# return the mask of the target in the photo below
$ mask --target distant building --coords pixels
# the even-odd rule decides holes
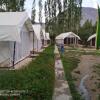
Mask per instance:
[[[72,32],[65,32],[67,33],[62,33],[56,37],[56,43],[59,45],[63,44],[66,45],[70,46],[73,45],[73,46],[78,45],[80,38],[79,36]]]

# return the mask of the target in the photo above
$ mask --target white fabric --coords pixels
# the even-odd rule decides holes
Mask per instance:
[[[45,31],[44,29],[44,33],[40,24],[34,24],[33,27],[35,35],[34,40],[34,50],[37,52],[41,51],[42,45],[42,39],[43,39],[45,35]]]
[[[21,29],[26,21],[28,20],[29,22],[28,17],[28,16],[26,12],[0,12],[0,41],[16,41],[20,42],[21,40],[20,33]]]
[[[64,40],[63,39],[59,40],[61,39],[57,39],[56,42],[58,44],[64,44]]]
[[[21,36],[21,42],[16,42],[15,53],[15,63],[16,63],[28,56],[29,56],[31,50],[33,50],[33,40],[32,33],[29,33],[26,27],[26,26],[25,24],[21,30],[21,34],[20,32]],[[12,66],[13,57],[14,49],[14,42],[12,41],[10,41],[10,60],[12,62],[10,62]]]
[[[21,34],[20,32],[21,36],[21,42],[16,42],[15,51],[15,63],[16,63],[23,59],[29,55],[31,50],[33,50],[33,39],[32,35],[31,37],[32,33],[29,33],[28,30],[27,31],[25,24],[21,30]],[[12,41],[10,41],[8,45],[4,45],[4,46],[6,49],[11,48],[9,49],[10,55],[9,56],[7,55],[5,55],[9,58],[10,58],[10,64],[12,65],[13,58],[14,48],[14,42]],[[6,54],[7,52],[6,53],[4,48],[3,47],[4,53],[2,52],[3,55],[5,53]],[[1,56],[0,54],[0,58],[1,57],[4,55]],[[7,59],[3,59],[4,61]],[[1,44],[0,46],[1,48]]]
[[[42,41],[35,38],[34,43],[34,51],[38,52],[41,51],[42,45]]]
[[[33,37],[31,35],[32,33],[29,34],[28,31],[24,25],[21,31],[21,41],[22,39],[21,43],[17,42],[16,45],[16,47],[15,52],[16,52],[15,56],[16,60],[15,58],[15,63],[16,63],[21,60],[28,56],[29,56],[31,50],[33,50],[33,38],[32,40]]]
[[[40,40],[41,40],[41,25],[39,24],[34,24],[33,26],[34,32],[36,36],[37,39]]]
[[[0,63],[2,63],[2,62],[6,63],[7,60],[9,60],[9,64],[13,65],[12,64],[13,59],[14,47],[14,42],[16,42],[15,53],[15,63],[16,63],[28,56],[29,56],[31,50],[33,50],[33,29],[32,24],[30,20],[25,12],[3,12],[5,13],[0,13]]]
[[[96,38],[96,34],[94,34],[90,36],[87,41],[89,41],[93,39],[94,38]]]
[[[10,51],[9,42],[5,41],[1,42],[0,43],[0,63],[2,63],[2,62],[7,60],[10,59]]]
[[[62,40],[68,37],[77,37],[80,41],[80,37],[74,33],[72,32],[66,32],[68,33],[63,33],[57,36],[56,39],[57,41],[58,39]]]
[[[45,33],[46,35],[45,41],[46,40],[50,40],[50,36],[49,33]]]

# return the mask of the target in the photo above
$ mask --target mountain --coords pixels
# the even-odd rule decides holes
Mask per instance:
[[[98,10],[94,8],[84,7],[82,7],[82,16],[81,25],[82,25],[88,20],[92,21],[93,26],[96,22],[98,17]]]

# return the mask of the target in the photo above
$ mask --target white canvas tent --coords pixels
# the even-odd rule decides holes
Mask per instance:
[[[31,50],[33,50],[33,30],[31,22],[26,12],[0,12],[0,66],[11,66],[26,58],[28,56],[29,56]]]
[[[43,45],[44,47],[48,45],[49,42],[47,41],[50,41],[50,38],[49,33],[47,33],[46,34],[45,29],[42,29],[43,36],[42,39]]]
[[[33,27],[35,35],[34,38],[34,51],[39,52],[40,52],[43,47],[47,46],[47,41],[50,40],[49,33],[47,33],[45,32],[45,28],[43,28],[41,24],[34,24]]]
[[[45,42],[45,46],[48,46],[46,45],[50,44],[50,38],[49,33],[45,33],[45,40],[44,38]]]
[[[42,41],[43,36],[42,29],[41,25],[39,24],[34,24],[33,27],[35,35],[34,38],[34,51],[39,52],[40,52],[43,46]]]
[[[68,33],[63,33],[57,36],[56,39],[56,43],[59,44],[78,44],[78,40],[80,40],[80,37],[74,33],[72,32],[66,32]]]
[[[87,41],[90,43],[90,46],[95,46],[96,44],[96,34],[94,34],[90,36]]]

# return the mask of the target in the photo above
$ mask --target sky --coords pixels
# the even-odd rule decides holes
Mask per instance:
[[[100,0],[83,0],[83,2],[82,6],[85,7],[90,7],[97,8],[97,2],[100,6]],[[32,5],[33,0],[26,0],[25,4],[25,8],[29,15],[29,17],[31,17],[31,13]],[[38,15],[39,12],[38,7],[38,0],[36,0],[36,11],[37,9],[36,16],[36,20],[34,21],[38,22],[38,18],[39,20]],[[43,22],[45,22],[44,13],[44,11],[42,11],[43,19],[42,17]],[[43,0],[43,4],[45,1],[46,0]],[[44,9],[44,8],[43,7],[43,9]]]
[[[26,2],[25,2],[25,8],[29,15],[29,17],[31,17],[32,3],[33,3],[33,0],[26,0]],[[38,22],[39,17],[38,17],[38,14],[39,14],[38,3],[39,0],[36,0],[36,10],[37,12],[36,12],[36,22]],[[45,18],[44,17],[42,18],[44,23],[45,22]],[[44,10],[42,11],[42,14],[44,16]],[[43,0],[43,4],[44,4],[45,0]],[[44,8],[43,9],[44,9]]]

